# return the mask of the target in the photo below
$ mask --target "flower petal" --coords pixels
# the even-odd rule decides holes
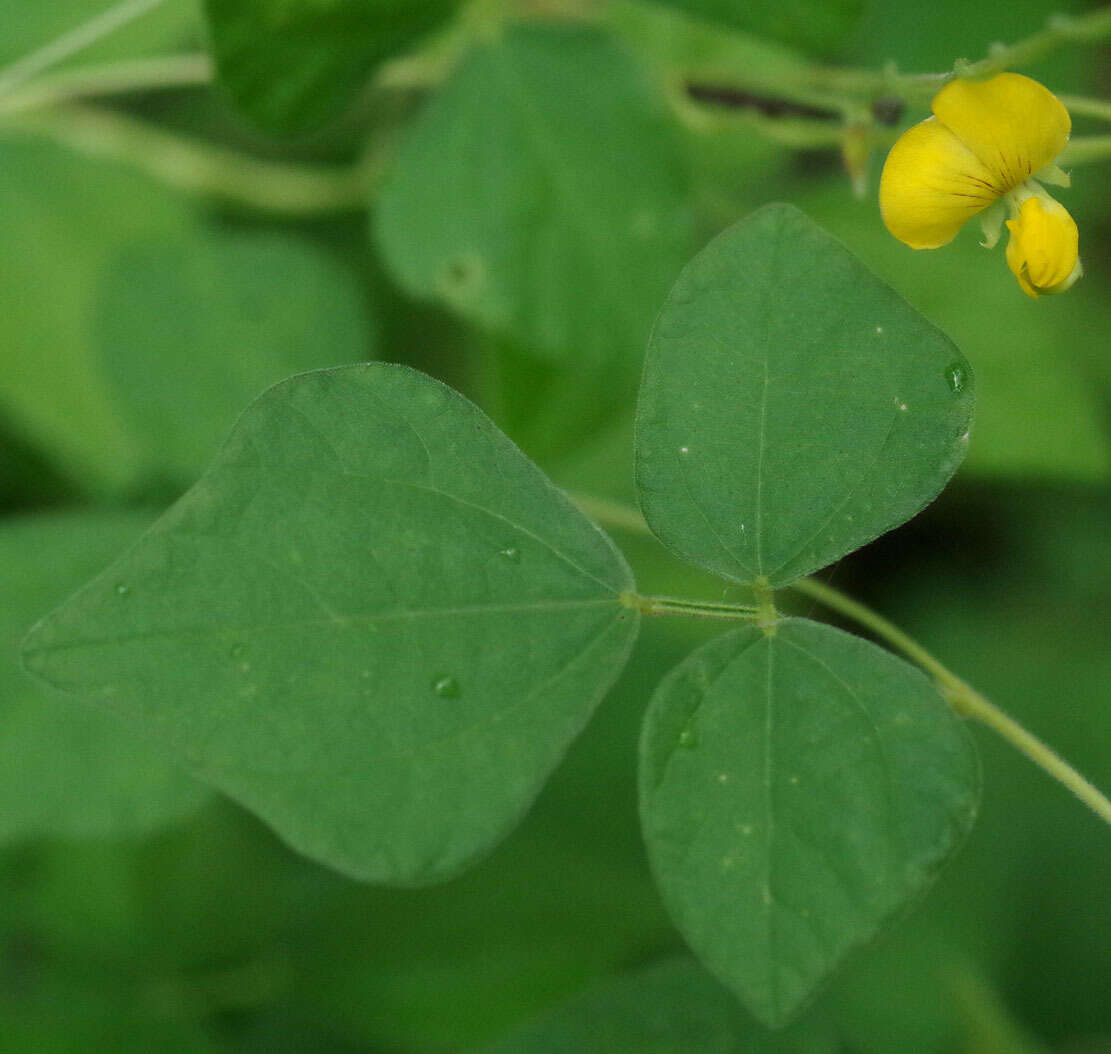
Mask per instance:
[[[991,171],[937,118],[930,118],[906,130],[888,154],[881,177],[879,194],[881,214],[888,231],[914,249],[936,248],[950,242],[969,218],[992,204],[1000,196],[993,184]]]
[[[1064,148],[1071,130],[1071,120],[1065,106],[1043,85],[1021,74],[1003,73],[985,81],[955,79],[948,84],[933,98],[932,109],[938,120],[956,135],[992,173],[992,182],[999,194],[1006,193],[1052,162]]]
[[[1033,297],[1043,293],[1064,292],[1082,273],[1079,266],[1077,226],[1066,209],[1053,199],[1034,196],[1026,199],[1022,204],[1018,218],[1006,222],[1011,234],[1006,253],[1007,262],[1024,292]]]

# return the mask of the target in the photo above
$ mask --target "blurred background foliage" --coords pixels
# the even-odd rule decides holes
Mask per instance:
[[[359,886],[294,856],[250,816],[180,776],[128,731],[32,682],[20,671],[15,646],[30,624],[116,554],[203,469],[240,409],[270,383],[297,371],[381,357],[425,369],[471,396],[559,482],[575,492],[631,501],[631,415],[645,338],[668,286],[688,257],[722,227],[769,200],[791,200],[831,230],[960,345],[978,372],[979,407],[970,456],[953,486],[920,518],[834,568],[833,581],[870,602],[1105,786],[1111,785],[1111,213],[1101,166],[1077,167],[1067,202],[1080,225],[1086,276],[1068,296],[1031,302],[971,230],[942,252],[912,253],[884,232],[873,195],[883,150],[872,151],[868,195],[855,198],[836,146],[791,145],[800,114],[769,91],[692,115],[681,77],[701,71],[719,87],[738,69],[758,81],[813,62],[940,72],[1086,5],[1038,0],[933,0],[927,12],[898,0],[674,0],[670,4],[530,0],[527,24],[490,31],[493,5],[332,0],[329,4],[167,0],[47,72],[64,93],[97,71],[167,55],[188,57],[174,86],[16,108],[15,62],[110,7],[101,0],[0,0],[0,967],[0,1051],[608,1051],[1111,1052],[1111,838],[1099,822],[1007,748],[983,735],[984,813],[960,856],[927,899],[848,965],[796,1025],[777,1036],[763,1032],[686,956],[657,899],[638,838],[634,766],[638,722],[655,682],[712,631],[695,624],[650,622],[627,671],[521,828],[481,866],[442,887],[407,892]],[[616,531],[644,590],[721,597],[721,586],[676,563],[648,538]],[[1057,91],[1108,96],[1108,47],[1060,48],[1027,70]],[[212,47],[216,84],[195,57]]]

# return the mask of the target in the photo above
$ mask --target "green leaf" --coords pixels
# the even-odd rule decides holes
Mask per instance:
[[[649,346],[638,411],[636,469],[641,506],[655,534],[679,555],[729,578],[781,586],[835,560],[912,517],[939,493],[965,455],[973,403],[971,368],[955,346],[836,241],[790,205],[773,205],[760,210],[714,239],[684,270],[659,316]]]
[[[0,842],[32,833],[74,837],[121,835],[149,830],[194,809],[207,793],[111,715],[100,713],[66,698],[25,674],[19,664],[18,643],[34,620],[100,569],[150,521],[140,514],[87,512],[30,516],[0,521],[0,760]]]
[[[157,4],[89,46],[80,48],[59,66],[90,65],[160,55],[173,50],[201,29],[201,19],[198,0],[171,0]],[[52,44],[113,11],[118,12],[124,5],[117,0],[53,0],[49,3],[28,4],[22,0],[0,0],[0,24],[5,28],[0,40],[0,65],[9,66]],[[59,67],[51,62],[51,70]]]
[[[674,957],[602,982],[485,1050],[490,1054],[614,1054],[685,1054],[770,1054],[774,1051],[814,1054],[830,1054],[839,1049],[834,1039],[819,1029],[770,1035],[742,1015],[734,999],[691,959]]]
[[[35,672],[141,725],[181,756],[196,773],[263,817],[295,848],[355,877],[388,882],[427,882],[451,875],[498,841],[518,820],[624,663],[638,624],[620,598],[633,584],[618,550],[470,403],[437,382],[404,367],[370,364],[302,375],[271,389],[246,412],[209,473],[124,558],[36,628],[25,654]]]
[[[278,233],[228,235],[214,231],[197,238],[141,242],[122,251],[105,277],[93,329],[99,360],[123,415],[137,437],[147,473],[188,484],[205,469],[244,406],[271,385],[294,373],[372,358],[373,350],[361,294],[351,274],[310,245]]]
[[[790,4],[775,0],[667,0],[667,6],[673,6],[696,16],[731,26],[765,39],[774,40],[812,52],[827,53],[837,46],[859,21],[865,9],[864,0],[796,0]]]
[[[826,626],[793,618],[780,623],[774,636],[750,627],[718,638],[694,653],[660,684],[646,718],[641,748],[641,809],[646,841],[657,880],[679,928],[702,961],[738,994],[757,1018],[774,1027],[786,1022],[852,948],[865,941],[929,884],[971,826],[978,805],[979,765],[971,738],[924,675],[874,645]]]
[[[269,131],[286,135],[302,134],[313,130],[348,109],[379,63],[410,47],[446,19],[459,4],[456,0],[281,0],[204,0],[218,76],[230,96],[249,118]]]
[[[182,487],[202,472],[242,406],[270,385],[294,372],[362,360],[374,354],[363,294],[352,275],[315,247],[286,234],[230,234],[201,224],[199,215],[160,186],[120,166],[77,157],[42,143],[0,140],[0,252],[5,256],[0,294],[0,335],[10,355],[0,376],[0,410],[10,417],[11,426],[84,491],[120,491],[155,476]]]
[[[5,349],[4,369],[0,372],[0,408],[10,418],[13,429],[39,445],[67,474],[91,489],[123,486],[132,479],[140,462],[140,452],[116,409],[106,381],[96,365],[91,326],[103,272],[127,244],[146,237],[182,237],[193,221],[185,205],[156,185],[121,166],[82,159],[47,144],[0,139],[0,256],[3,260],[3,279],[0,283],[0,327]]]
[[[1038,479],[1107,480],[1111,475],[1111,443],[1105,427],[1105,407],[1097,370],[1110,360],[1092,334],[1111,326],[1111,296],[1101,273],[1088,274],[1076,297],[1033,300],[1021,294],[1005,262],[1003,245],[990,252],[980,246],[978,225],[971,224],[942,252],[914,252],[898,241],[885,228],[877,209],[851,200],[842,187],[831,184],[807,188],[795,200],[878,273],[888,277],[896,289],[972,355],[976,372],[976,426],[962,476],[1004,477],[1023,482]]]
[[[550,359],[597,363],[640,354],[657,306],[688,253],[690,239],[683,167],[667,122],[642,70],[606,36],[591,29],[520,25],[470,58],[411,127],[376,213],[376,234],[384,257],[403,286],[418,297],[443,301],[472,322],[512,339],[525,351]]]

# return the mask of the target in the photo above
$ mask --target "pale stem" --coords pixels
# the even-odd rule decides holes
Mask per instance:
[[[60,72],[37,80],[23,89],[0,96],[0,115],[11,114],[91,97],[209,85],[213,77],[213,67],[210,58],[203,54],[183,54],[175,56],[125,61]]]
[[[1072,43],[1093,43],[1111,36],[1111,5],[1107,5],[1080,16],[1057,14],[1050,16],[1044,29],[1011,45],[996,45],[991,48],[988,57],[972,64],[961,64],[958,70],[961,76],[986,77],[1014,66],[1029,65],[1061,46]]]
[[[33,52],[23,57],[0,71],[0,94],[8,92],[48,69],[89,47],[163,3],[166,0],[123,0]]]
[[[1105,821],[1111,825],[1111,800],[1053,750],[953,673],[919,644],[880,615],[829,586],[812,579],[800,579],[790,587],[847,616],[885,640],[933,676],[940,690],[955,711],[984,723],[1070,791]]]
[[[1058,95],[1059,99],[1073,116],[1082,116],[1111,121],[1111,102],[1082,96],[1066,95]]]
[[[1057,160],[1063,166],[1069,166],[1100,161],[1111,157],[1111,135],[1097,136],[1093,135],[1073,138]]]
[[[645,615],[675,614],[690,617],[756,622],[761,619],[761,612],[756,606],[730,604],[722,602],[702,601],[660,596],[646,596],[634,593],[625,593],[621,598],[624,605]]]
[[[363,168],[327,171],[269,164],[122,120],[113,124],[111,115],[65,105],[89,97],[207,85],[213,80],[212,62],[206,55],[182,55],[115,63],[38,78],[42,73],[156,7],[165,0],[125,0],[0,72],[0,118],[7,122],[30,111],[55,110],[34,129],[65,145],[131,163],[173,186],[267,210],[294,214],[343,210],[366,204],[367,176]],[[617,33],[627,35],[672,73],[671,103],[678,119],[697,132],[710,133],[736,126],[794,149],[841,148],[854,119],[869,148],[888,146],[896,132],[872,121],[865,106],[867,99],[887,94],[925,100],[956,74],[900,74],[891,63],[881,70],[822,67],[791,61],[754,72],[745,58],[752,43],[726,31],[715,33],[714,55],[737,57],[721,67],[729,80],[768,96],[838,111],[843,118],[826,121],[797,116],[771,118],[747,110],[719,111],[693,103],[683,92],[687,74],[661,46],[675,13],[623,0],[469,0],[454,23],[420,51],[383,65],[373,81],[377,91],[428,89],[442,81],[474,42],[495,35],[506,17],[559,16],[608,22]],[[1055,16],[1044,30],[1012,45],[996,45],[981,62],[956,64],[960,75],[983,75],[1032,60],[1065,43],[1095,41],[1111,35],[1111,5],[1078,17]],[[1111,136],[1074,138],[1061,160],[1068,165],[1111,158]],[[1077,114],[1111,120],[1111,103],[1067,95],[1063,100]],[[94,130],[105,134],[104,142],[93,142]],[[172,159],[185,165],[181,172],[173,168]],[[61,126],[69,119],[77,125],[70,130]],[[152,147],[154,154],[131,154]]]
[[[372,158],[364,164],[343,168],[298,166],[269,162],[173,134],[128,116],[86,106],[71,104],[23,116],[4,123],[9,127],[40,135],[84,154],[123,162],[143,171],[171,186],[263,210],[295,215],[357,210],[367,207],[382,164]]]
[[[978,720],[992,729],[1050,776],[1062,784],[1102,819],[1111,825],[1111,800],[1054,751],[946,667],[914,639],[874,611],[830,586],[811,578],[804,578],[790,584],[789,588],[805,595],[867,628],[934,677],[939,690],[956,712]],[[586,496],[572,495],[572,500],[588,515],[605,524],[638,533],[649,533],[649,527],[638,511],[618,503]],[[672,607],[674,613],[691,613]]]

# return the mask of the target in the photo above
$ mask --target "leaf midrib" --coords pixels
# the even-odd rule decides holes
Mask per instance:
[[[142,640],[172,638],[178,636],[210,637],[322,626],[346,629],[356,626],[409,619],[463,617],[477,615],[567,611],[612,606],[619,610],[622,606],[616,596],[598,599],[476,605],[345,615],[334,618],[299,619],[242,626],[211,625],[149,630],[115,637],[91,638],[56,643],[24,651],[27,657],[70,649],[125,643]]]

